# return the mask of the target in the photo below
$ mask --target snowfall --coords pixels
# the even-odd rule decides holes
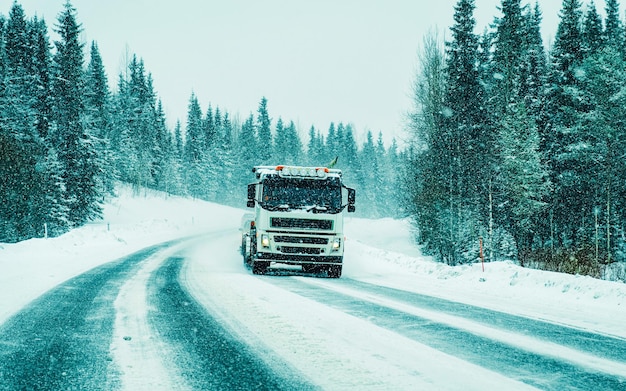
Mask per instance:
[[[342,277],[438,297],[454,301],[578,328],[626,339],[626,283],[599,280],[584,276],[562,274],[522,268],[510,261],[451,267],[421,255],[419,247],[413,243],[410,225],[406,220],[383,219],[373,220],[356,218],[346,213],[344,272]],[[71,278],[104,263],[112,261],[151,245],[178,238],[210,232],[229,231],[222,254],[216,254],[232,263],[230,271],[247,275],[252,273],[243,267],[238,252],[239,234],[238,230],[242,215],[249,211],[191,199],[171,196],[148,190],[137,192],[120,185],[117,190],[118,195],[105,202],[102,219],[56,238],[33,239],[14,244],[0,244],[0,325],[45,292]],[[423,314],[442,322],[452,322],[446,314]],[[309,283],[329,284],[332,280],[320,279]],[[469,324],[464,326],[480,334],[479,327]],[[345,321],[346,313],[340,313],[336,321]],[[518,344],[528,344],[523,339]]]

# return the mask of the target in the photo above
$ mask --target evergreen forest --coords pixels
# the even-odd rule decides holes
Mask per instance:
[[[225,107],[203,103],[191,92],[186,118],[170,129],[151,75],[140,56],[133,54],[112,89],[96,42],[82,43],[77,11],[68,0],[50,30],[45,20],[27,16],[18,1],[13,4],[8,16],[0,15],[0,242],[10,243],[32,238],[57,236],[101,217],[103,202],[115,193],[116,182],[126,182],[139,192],[146,188],[244,208],[246,184],[252,181],[251,167],[262,164],[329,165],[335,158],[349,186],[357,188],[357,216],[407,218],[413,222],[416,241],[436,260],[452,265],[484,261],[513,260],[524,266],[626,281],[626,69],[626,31],[617,0],[606,0],[602,17],[594,2],[583,5],[580,0],[562,0],[558,29],[549,49],[541,36],[542,13],[538,4],[525,5],[519,0],[501,0],[500,15],[479,34],[474,15],[476,0],[458,0],[453,10],[455,20],[445,41],[434,30],[421,42],[413,88],[413,105],[408,119],[410,139],[401,149],[395,141],[386,146],[381,133],[360,132],[349,122],[329,123],[326,128],[298,129],[293,121],[270,114],[270,101],[264,96],[248,116],[231,115]]]
[[[501,0],[501,16],[480,34],[475,33],[475,0],[459,0],[454,9],[454,23],[448,40],[441,42],[436,31],[425,37],[419,52],[419,68],[414,83],[414,108],[411,120],[413,139],[408,156],[410,172],[416,173],[406,181],[411,197],[407,210],[418,228],[417,238],[426,252],[451,265],[474,262],[481,256],[484,261],[514,259],[523,266],[625,280],[626,164],[626,38],[617,0],[605,0],[604,19],[592,1],[583,6],[579,0],[563,0],[556,35],[548,51],[544,45],[540,31],[542,15],[539,5],[522,5],[520,0]]]

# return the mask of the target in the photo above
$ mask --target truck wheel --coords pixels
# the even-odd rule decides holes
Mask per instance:
[[[248,238],[245,234],[242,238],[241,250],[243,261],[244,266],[249,267],[250,267],[251,258],[251,254],[248,250],[248,243],[247,245]]]
[[[253,274],[261,275],[266,273],[269,266],[269,262],[261,261],[254,261],[253,264],[252,268]]]
[[[331,265],[333,266],[329,266],[327,274],[329,278],[340,278],[342,273],[342,265]]]

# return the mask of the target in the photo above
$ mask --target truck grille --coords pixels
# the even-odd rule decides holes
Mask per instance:
[[[274,241],[278,243],[288,243],[311,244],[324,245],[328,244],[328,238],[310,237],[283,236],[275,236]]]
[[[321,249],[317,248],[301,247],[281,246],[281,251],[282,253],[291,254],[301,254],[318,255],[321,253]]]
[[[287,218],[281,218],[275,217],[271,219],[271,226],[278,228],[293,228],[308,229],[327,230],[331,230],[333,226],[333,220],[317,220],[309,219]]]

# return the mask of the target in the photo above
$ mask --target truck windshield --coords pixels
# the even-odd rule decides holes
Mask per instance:
[[[342,196],[340,179],[335,177],[319,179],[284,178],[277,176],[267,177],[263,182],[262,207],[266,209],[292,209],[301,208],[316,212],[338,213],[341,209]]]

